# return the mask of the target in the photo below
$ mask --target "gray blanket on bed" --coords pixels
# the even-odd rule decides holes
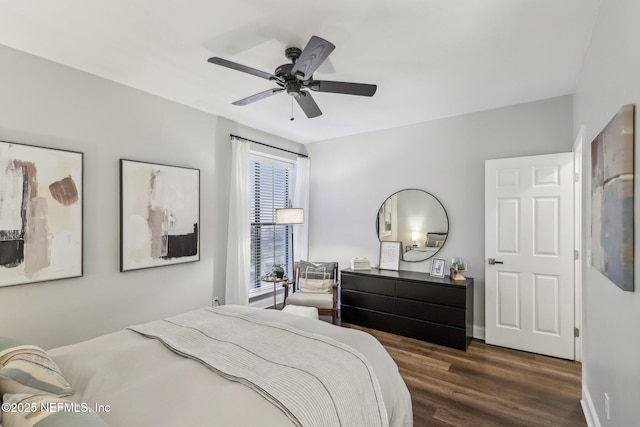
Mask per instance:
[[[302,426],[388,426],[387,415],[377,378],[365,357],[351,347],[330,338],[302,331],[287,325],[262,321],[242,314],[209,307],[162,320],[135,326],[128,328],[147,336],[157,338],[173,351],[199,361],[226,378],[248,385],[283,410],[291,420]],[[282,347],[290,350],[282,353]]]

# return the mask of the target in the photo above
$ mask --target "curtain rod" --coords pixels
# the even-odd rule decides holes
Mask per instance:
[[[257,144],[282,151],[297,155],[297,156],[305,158],[308,158],[308,155],[303,154],[271,145],[253,140],[235,135],[234,134],[230,134],[230,136],[238,139]]]

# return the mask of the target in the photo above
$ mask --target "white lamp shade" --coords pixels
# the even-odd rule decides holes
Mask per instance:
[[[418,240],[422,234],[418,231],[413,231],[412,234],[412,240],[414,241],[418,241]]]
[[[281,208],[276,210],[276,224],[304,224],[304,212],[303,208]]]

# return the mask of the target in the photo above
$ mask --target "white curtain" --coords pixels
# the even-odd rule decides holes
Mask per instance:
[[[229,209],[226,275],[225,304],[248,305],[249,274],[250,268],[250,209],[249,205],[250,195],[249,168],[249,154],[250,144],[233,137],[231,141],[232,149],[232,156]]]
[[[309,218],[309,198],[310,158],[298,157],[296,167],[296,175],[293,202],[293,207],[304,209],[304,224],[293,224],[294,244],[293,248],[294,252],[293,257],[295,261],[304,260],[308,260],[308,240]]]

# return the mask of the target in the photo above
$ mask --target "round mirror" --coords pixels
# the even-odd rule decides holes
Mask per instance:
[[[448,218],[445,209],[438,199],[426,191],[415,189],[404,189],[393,194],[383,202],[378,212],[376,224],[376,231],[380,241],[401,241],[403,249],[402,260],[411,262],[425,260],[433,256],[440,250],[447,238],[449,226]]]

